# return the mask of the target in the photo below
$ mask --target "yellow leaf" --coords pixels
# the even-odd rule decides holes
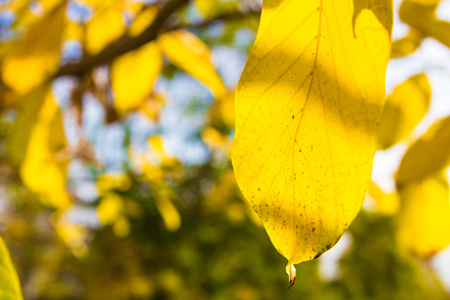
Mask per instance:
[[[31,26],[15,47],[11,48],[10,52],[4,59],[1,68],[3,82],[15,90],[18,94],[25,94],[35,87],[43,82],[59,68],[59,55],[65,19],[65,6],[61,5],[49,13],[39,21]]]
[[[20,166],[25,158],[32,129],[35,122],[38,116],[38,113],[45,99],[50,85],[44,85],[35,89],[26,95],[22,97],[17,101],[19,106],[18,114],[14,123],[14,127],[13,131],[9,136],[6,145],[6,151],[10,162],[16,167]]]
[[[61,113],[50,91],[46,95],[43,103],[38,113],[37,118],[31,129],[28,143],[24,160],[20,168],[20,175],[26,187],[39,195],[44,204],[55,208],[64,209],[70,205],[71,199],[65,188],[66,182],[66,162],[57,160],[55,156],[66,145],[64,133]]]
[[[418,74],[413,76],[395,88],[393,92],[387,99],[382,111],[377,135],[379,144],[382,149],[386,149],[408,137],[410,133],[424,117],[430,106],[431,94],[431,88],[428,80],[426,74]]]
[[[97,212],[100,222],[105,225],[113,224],[122,216],[123,212],[123,202],[122,198],[118,195],[114,193],[109,193],[104,196],[101,200],[97,207]]]
[[[173,64],[190,75],[206,85],[210,89],[216,98],[222,98],[226,93],[226,88],[221,78],[214,68],[212,61],[212,53],[207,45],[195,35],[185,30],[179,30],[161,35],[158,39],[158,42],[162,50]]]
[[[401,205],[401,210],[397,220],[398,228],[398,237],[400,245],[419,257],[424,259],[428,258],[447,247],[450,243],[450,206],[449,202],[450,196],[448,183],[442,173],[425,179],[422,181],[409,184],[400,190]]]
[[[79,224],[74,223],[67,221],[63,215],[57,213],[52,215],[51,222],[55,229],[58,235],[66,244],[77,258],[81,258],[86,257],[89,251],[88,247],[85,241],[88,235],[88,230],[84,227]]]
[[[418,49],[424,37],[420,31],[413,29],[412,28],[406,36],[396,40],[392,42],[391,55],[391,59],[406,56],[412,53]]]
[[[138,109],[151,93],[153,89],[153,84],[160,74],[163,62],[161,53],[156,43],[151,42],[134,51],[125,54],[114,60],[111,69],[111,82],[114,95],[114,106],[118,112],[124,113]]]
[[[387,193],[382,190],[371,180],[368,185],[368,193],[371,198],[375,201],[376,207],[377,212],[384,215],[395,215],[399,211],[400,205],[400,201],[397,192]]]
[[[2,238],[0,236],[0,265],[2,270],[0,280],[0,294],[4,300],[23,300],[23,298],[19,280],[8,250]]]
[[[259,215],[270,238],[276,249],[289,260],[287,269],[292,280],[294,273],[291,265],[315,258],[332,247],[339,239],[358,213],[365,198],[365,188],[371,173],[373,157],[376,149],[375,133],[384,99],[385,72],[389,56],[390,33],[392,24],[392,5],[390,1],[334,1],[330,0],[296,1],[267,0],[263,4],[262,16],[256,39],[236,91],[236,127],[231,156],[238,184],[243,194]]]
[[[201,133],[201,137],[205,144],[212,150],[218,149],[222,151],[226,156],[229,156],[229,154],[231,146],[231,140],[229,136],[225,135],[214,128],[207,126],[209,127],[205,127]]]
[[[445,168],[450,162],[450,117],[446,117],[434,123],[424,135],[417,140],[408,148],[403,157],[396,175],[396,183],[398,187],[400,187],[410,182],[420,180]]]
[[[125,191],[129,189],[132,184],[131,180],[128,175],[121,173],[103,173],[98,176],[96,180],[96,184],[98,191],[98,195],[102,196],[113,190]]]
[[[153,21],[157,14],[158,10],[155,6],[150,6],[145,9],[145,10],[138,14],[132,24],[129,26],[128,31],[130,36],[137,36],[141,34]]]
[[[86,50],[90,53],[88,54],[94,55],[101,51],[104,47],[124,34],[126,29],[125,25],[123,22],[122,17],[121,10],[113,7],[114,8],[97,9],[92,19],[87,23],[86,34]]]
[[[164,195],[157,195],[155,198],[155,204],[163,219],[164,223],[165,226],[168,231],[177,231],[181,224],[181,219],[179,214],[177,210],[168,197]]]
[[[167,101],[167,100],[165,96],[166,95],[153,93],[150,98],[147,98],[142,104],[139,109],[140,114],[144,117],[149,118],[154,121],[158,123],[163,108]]]
[[[423,35],[433,37],[450,48],[450,22],[438,20],[435,13],[439,0],[431,0],[427,1],[423,0],[420,1],[416,0],[404,0],[399,10],[399,15],[401,20],[415,29],[420,31]]]

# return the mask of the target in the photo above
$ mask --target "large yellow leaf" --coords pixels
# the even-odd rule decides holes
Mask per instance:
[[[23,300],[19,279],[12,263],[10,255],[8,249],[5,244],[2,238],[0,236],[0,298],[4,300]]]
[[[450,243],[450,201],[449,186],[443,173],[438,175],[434,175],[421,181],[412,183],[400,189],[401,209],[397,219],[398,229],[398,237],[400,245],[414,254],[422,258],[428,258],[447,247]]]
[[[216,98],[222,98],[226,93],[226,88],[221,78],[215,69],[212,63],[212,53],[207,45],[195,35],[185,30],[179,30],[161,35],[158,39],[159,44],[162,50],[173,64],[190,75],[206,85],[210,89]]]
[[[116,59],[113,63],[111,68],[112,88],[115,97],[114,106],[119,112],[126,112],[137,109],[150,95],[155,81],[160,74],[163,62],[161,53],[158,46],[155,42],[151,42],[134,51],[127,53]]]
[[[39,21],[31,26],[19,42],[15,45],[4,59],[1,68],[3,82],[20,94],[25,94],[35,87],[40,84],[56,71],[59,65],[59,54],[65,19],[65,5],[59,5]]]
[[[236,91],[236,128],[232,151],[232,159],[238,184],[244,196],[252,205],[261,218],[272,242],[278,251],[289,260],[287,271],[292,275],[294,264],[315,258],[332,247],[336,243],[358,213],[365,197],[365,187],[370,176],[376,145],[374,137],[384,98],[384,81],[389,52],[392,12],[391,1],[334,1],[330,0],[292,1],[266,0],[263,4],[261,21],[257,36]]]
[[[427,132],[410,146],[402,158],[396,177],[396,183],[399,188],[409,182],[420,180],[445,168],[450,162],[450,117],[447,117],[438,121],[431,126]]]
[[[378,141],[381,148],[385,149],[408,137],[410,133],[422,119],[425,115],[429,108],[431,97],[431,88],[428,80],[426,74],[418,74],[413,76],[395,88],[393,92],[387,99],[380,118],[380,125],[378,129]]]

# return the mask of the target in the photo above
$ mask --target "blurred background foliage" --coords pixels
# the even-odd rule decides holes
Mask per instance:
[[[408,299],[450,299],[449,294],[431,264],[432,257],[450,244],[450,214],[448,181],[444,175],[450,156],[450,117],[439,120],[420,137],[411,134],[429,110],[432,91],[426,74],[416,74],[395,88],[388,97],[382,114],[378,136],[381,152],[399,143],[408,146],[395,178],[397,189],[387,192],[371,181],[367,204],[337,247],[319,259],[299,265],[297,284],[288,291],[285,261],[272,246],[257,217],[242,197],[236,185],[229,156],[234,124],[234,89],[256,33],[262,3],[255,0],[151,0],[145,1],[111,0],[16,0],[0,2],[0,191],[1,235],[5,241],[18,274],[24,299]],[[411,29],[407,35],[393,42],[392,59],[404,57],[419,49],[424,38],[432,38],[449,47],[450,22],[438,19],[435,13],[440,1],[404,0],[399,7],[399,18]],[[1,274],[0,289],[7,291],[17,281],[5,247],[1,264],[14,275]]]

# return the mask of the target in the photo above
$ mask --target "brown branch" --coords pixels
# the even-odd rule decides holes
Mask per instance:
[[[173,12],[191,0],[170,0],[160,11],[152,24],[140,35],[136,37],[132,37],[125,35],[110,44],[95,56],[88,56],[78,63],[69,64],[65,65],[55,74],[54,79],[61,76],[72,75],[79,76],[89,71],[96,66],[108,63],[124,53],[134,50],[147,43],[156,39],[160,33],[167,32],[184,28],[204,28],[220,21],[237,20],[253,16],[257,17],[261,13],[257,11],[250,11],[242,13],[237,12],[224,14],[196,23],[179,24],[162,29],[164,24]]]
[[[164,32],[174,31],[180,29],[198,29],[207,27],[217,22],[224,21],[243,20],[241,19],[252,17],[259,17],[261,13],[260,11],[255,11],[251,10],[247,12],[238,12],[222,14],[210,19],[207,19],[197,23],[178,24],[174,26],[167,28]]]
[[[54,76],[54,78],[67,75],[82,75],[96,66],[101,64],[105,64],[111,61],[115,58],[121,55],[137,48],[155,39],[166,21],[174,12],[185,4],[189,2],[189,0],[169,0],[165,6],[161,8],[151,25],[147,28],[139,35],[135,37],[131,37],[126,34],[106,47],[100,52],[93,56],[87,56],[81,61],[77,63],[64,65]]]

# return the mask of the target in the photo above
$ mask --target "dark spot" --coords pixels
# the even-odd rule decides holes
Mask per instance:
[[[296,116],[292,115],[292,119],[294,119],[294,117]]]
[[[258,188],[258,191],[260,191],[260,188]]]
[[[327,250],[331,249],[332,245],[331,244],[327,244],[325,248],[327,249],[325,250]]]
[[[314,226],[312,229],[312,232],[315,232],[316,228]]]
[[[315,259],[319,258],[323,253],[320,253],[316,254],[317,255],[313,258]]]

